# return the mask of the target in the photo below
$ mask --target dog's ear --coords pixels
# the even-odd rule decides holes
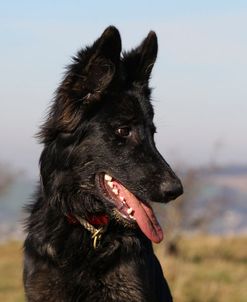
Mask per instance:
[[[121,42],[121,38],[119,32],[114,26],[109,26],[103,33],[99,39],[95,41],[93,45],[82,50],[73,58],[74,62],[68,67],[67,72],[64,79],[57,90],[55,99],[48,118],[42,129],[38,135],[44,142],[52,140],[56,135],[57,132],[70,132],[74,130],[80,122],[83,114],[85,113],[97,103],[101,100],[101,95],[112,82],[120,64]]]
[[[111,26],[105,30],[101,36],[95,43],[93,47],[95,51],[85,68],[85,73],[84,77],[85,81],[81,84],[85,87],[83,87],[88,93],[85,97],[85,101],[90,103],[90,99],[92,99],[96,97],[104,91],[109,85],[113,79],[115,73],[120,61],[121,45],[121,39],[120,35],[118,31],[115,27]]]
[[[88,104],[100,99],[101,94],[102,94],[112,81],[120,63],[121,43],[121,38],[118,30],[113,26],[108,26],[100,37],[100,38],[96,40],[92,46],[81,50],[73,59],[74,61],[69,67],[66,75],[58,90],[58,93],[62,92],[62,96],[67,95],[72,100],[77,100],[79,104]]]
[[[158,48],[158,44],[157,37],[154,31],[150,31],[147,37],[143,41],[140,46],[133,50],[124,54],[123,62],[126,70],[127,78],[130,83],[135,82],[143,84],[147,84],[150,78],[151,72],[157,56]]]

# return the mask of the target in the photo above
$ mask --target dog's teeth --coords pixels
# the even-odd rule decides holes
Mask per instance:
[[[119,197],[123,204],[126,205],[126,201],[124,197],[122,196]]]
[[[136,220],[134,216],[130,215],[129,214],[129,218],[133,219],[131,220]]]
[[[114,184],[113,186],[113,182],[109,181],[107,183],[110,188],[113,188]]]
[[[133,211],[132,207],[131,209],[130,207],[127,211],[128,214],[130,215]]]
[[[106,174],[105,173],[104,178],[105,180],[111,182],[112,178],[110,175]]]
[[[111,190],[113,191],[112,192],[117,195],[118,195],[118,190],[119,189],[115,188]]]

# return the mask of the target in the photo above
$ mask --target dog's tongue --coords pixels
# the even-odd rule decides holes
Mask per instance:
[[[130,192],[123,186],[119,183],[114,181],[115,184],[118,188],[125,199],[129,207],[133,208],[133,212],[132,214],[136,220],[137,223],[144,234],[152,241],[156,243],[158,243],[162,241],[163,237],[163,232],[161,227],[159,224],[151,207],[143,203],[139,200]]]

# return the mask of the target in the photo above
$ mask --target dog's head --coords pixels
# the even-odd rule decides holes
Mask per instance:
[[[149,203],[150,201],[166,203],[182,194],[182,186],[180,181],[155,147],[154,139],[155,127],[153,123],[153,110],[150,100],[149,78],[157,55],[157,38],[155,32],[150,32],[139,47],[121,55],[121,40],[118,30],[112,26],[107,28],[99,39],[91,46],[80,51],[69,67],[63,81],[57,91],[54,102],[47,120],[43,126],[40,135],[45,147],[40,159],[42,181],[45,194],[66,212],[76,210],[86,216],[96,212],[106,212],[111,218],[128,225],[139,226],[146,236],[155,242],[162,241],[162,232]]]

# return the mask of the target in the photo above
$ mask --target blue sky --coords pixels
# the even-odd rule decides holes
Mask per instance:
[[[0,119],[0,160],[10,163],[15,167],[27,170],[30,175],[37,175],[37,163],[41,148],[33,137],[45,115],[46,109],[63,74],[64,66],[70,62],[70,58],[78,49],[93,42],[110,23],[118,27],[122,35],[123,47],[127,49],[136,46],[147,34],[150,29],[156,30],[159,41],[159,53],[151,84],[154,88],[153,100],[156,113],[155,119],[158,129],[156,140],[161,152],[172,165],[179,163],[196,166],[209,163],[213,159],[220,163],[247,163],[247,143],[246,139],[247,125],[247,33],[247,1],[152,1],[92,1],[86,4],[82,1],[10,1],[0,3],[0,35],[1,39],[0,58],[1,69],[0,78],[1,82],[0,99],[1,104]]]

